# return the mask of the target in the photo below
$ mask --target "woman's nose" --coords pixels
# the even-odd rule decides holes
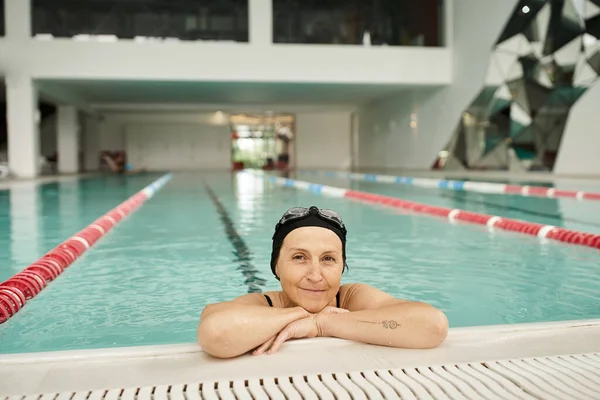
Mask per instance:
[[[307,277],[312,281],[318,281],[322,280],[321,268],[319,264],[318,260],[312,263],[308,272]]]

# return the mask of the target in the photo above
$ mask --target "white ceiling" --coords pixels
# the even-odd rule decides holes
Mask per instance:
[[[211,104],[262,105],[318,105],[357,106],[379,98],[401,92],[411,92],[417,90],[436,89],[429,87],[414,87],[403,85],[288,83],[209,82],[161,82],[151,81],[51,80],[36,81],[41,97],[61,103],[66,102],[82,102],[97,108],[119,105],[166,105],[170,104],[187,105]]]

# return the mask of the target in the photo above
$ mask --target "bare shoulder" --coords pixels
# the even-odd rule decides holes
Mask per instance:
[[[237,297],[229,301],[225,301],[217,303],[209,304],[203,309],[202,313],[202,317],[206,317],[211,314],[218,311],[225,309],[232,306],[232,305],[239,304],[251,305],[266,306],[268,307],[269,305],[266,299],[262,294],[256,293],[252,293]]]
[[[408,302],[407,300],[399,299],[381,290],[369,285],[361,283],[355,283],[351,284],[341,285],[340,292],[341,307],[353,311],[372,309],[396,304]]]
[[[252,305],[258,305],[269,306],[268,302],[263,294],[259,293],[252,293],[240,296],[232,300],[231,302]]]

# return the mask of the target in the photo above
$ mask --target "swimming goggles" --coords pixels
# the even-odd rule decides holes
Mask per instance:
[[[300,219],[305,217],[312,213],[327,221],[332,223],[345,232],[346,229],[339,214],[333,210],[327,209],[320,209],[314,205],[309,208],[301,207],[296,207],[288,209],[284,214],[278,223],[278,227],[285,224],[290,221]]]

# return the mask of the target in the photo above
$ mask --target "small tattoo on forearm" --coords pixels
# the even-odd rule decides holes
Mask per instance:
[[[360,320],[359,322],[367,323],[372,324],[380,324],[386,329],[395,329],[399,327],[401,325],[400,324],[393,320],[385,320],[381,322],[377,322]]]
[[[396,329],[400,324],[393,320],[388,320],[382,322],[383,327],[387,329]]]

